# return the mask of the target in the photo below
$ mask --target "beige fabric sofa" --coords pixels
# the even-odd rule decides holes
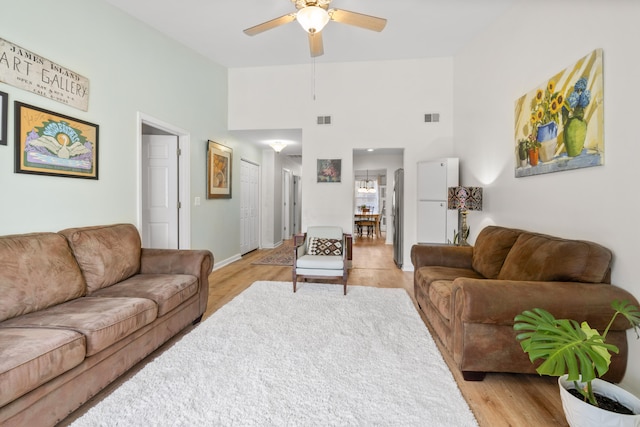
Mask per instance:
[[[182,329],[200,320],[206,308],[208,293],[208,277],[213,265],[213,255],[207,250],[163,250],[142,248],[137,228],[129,224],[111,225],[68,229],[56,233],[44,232],[0,237],[0,426],[44,426],[56,424]]]
[[[611,300],[628,300],[638,306],[637,300],[629,292],[610,284],[612,253],[607,249],[593,242],[565,239],[506,227],[490,226],[480,231],[474,246],[416,245],[412,247],[411,257],[414,268],[414,290],[417,301],[435,334],[453,358],[466,380],[482,380],[486,372],[535,373],[535,367],[521,348],[513,329],[514,317],[522,311],[539,307],[547,310],[559,318],[569,318],[580,322],[586,320],[595,329],[603,331],[614,313],[610,306]],[[612,364],[605,378],[614,382],[620,381],[626,369],[628,348],[625,330],[630,326],[620,315],[607,335],[607,341],[618,346],[621,353],[612,356]]]

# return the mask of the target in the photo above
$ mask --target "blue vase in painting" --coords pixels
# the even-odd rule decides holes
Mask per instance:
[[[546,124],[538,126],[537,139],[538,142],[543,142],[548,141],[557,137],[558,128],[555,121],[552,121]]]

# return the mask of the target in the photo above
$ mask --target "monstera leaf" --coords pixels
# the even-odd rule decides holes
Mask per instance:
[[[514,330],[523,332],[517,335],[517,339],[521,341],[521,346],[532,362],[542,358],[543,362],[537,369],[537,373],[545,375],[556,376],[568,374],[568,379],[573,381],[580,380],[588,382],[595,378],[603,375],[608,371],[611,360],[611,352],[618,353],[619,349],[614,345],[605,343],[604,338],[597,330],[593,329],[585,322],[580,325],[576,321],[568,319],[557,319],[547,311],[536,307],[531,311],[526,311],[515,317]]]
[[[514,330],[518,332],[517,336],[522,348],[529,356],[530,360],[534,362],[539,359],[544,360],[537,369],[538,374],[554,376],[568,375],[567,379],[574,382],[578,391],[594,406],[598,406],[592,387],[592,380],[603,375],[608,371],[611,361],[611,352],[618,353],[619,349],[614,345],[605,342],[608,331],[618,315],[624,316],[633,328],[639,338],[638,329],[640,325],[640,310],[628,301],[620,301],[616,300],[611,303],[614,313],[602,335],[585,322],[579,323],[570,319],[557,319],[544,309],[537,308],[525,311],[514,318]],[[586,389],[580,389],[577,384],[577,380],[587,384]]]

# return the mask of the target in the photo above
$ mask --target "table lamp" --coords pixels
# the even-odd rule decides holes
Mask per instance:
[[[459,245],[468,246],[467,240],[469,229],[466,220],[467,210],[482,210],[482,187],[471,187],[457,186],[457,187],[448,187],[448,209],[459,210],[462,218],[462,222],[459,236]]]

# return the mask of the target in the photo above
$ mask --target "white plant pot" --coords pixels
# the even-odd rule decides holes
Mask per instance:
[[[624,415],[601,409],[585,402],[571,395],[567,390],[575,388],[573,381],[567,381],[567,374],[558,378],[559,389],[563,407],[567,421],[571,427],[640,427],[640,399],[618,386],[603,380],[597,379],[593,380],[592,384],[594,392],[602,395],[617,401],[631,409],[637,415]],[[582,382],[578,384],[582,387]]]

